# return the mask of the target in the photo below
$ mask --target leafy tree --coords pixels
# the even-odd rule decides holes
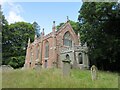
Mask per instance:
[[[70,23],[72,27],[76,34],[78,33],[80,29],[80,25],[79,22],[75,22],[70,20]]]
[[[2,27],[2,16],[1,5],[0,6],[0,65],[2,65],[2,29],[1,31]]]
[[[64,23],[60,23],[60,24],[56,26],[57,28],[57,32],[59,30],[62,25],[64,25]]]
[[[120,67],[118,64],[119,63],[120,63],[119,59],[120,59],[118,55],[120,52],[120,50],[117,48],[120,48],[120,31],[119,33],[120,27],[120,9],[119,4],[115,3],[99,3],[92,2],[88,3],[83,3],[83,4],[79,12],[79,19],[78,17],[79,22],[81,25],[80,30],[82,43],[87,42],[89,49],[89,55],[91,63],[91,64],[95,64],[97,65],[99,69],[110,70],[116,70],[118,71]]]
[[[75,22],[71,20],[69,21],[72,27],[76,34],[77,34],[80,28],[80,26],[79,22]],[[61,24],[57,25],[57,31],[59,31],[60,27],[66,23],[59,23]]]
[[[40,35],[40,27],[37,22],[33,22],[33,26],[35,33],[37,36],[38,38]]]
[[[16,23],[8,25],[8,27],[6,26],[7,27],[3,27],[3,32],[2,36],[3,42],[2,41],[3,49],[3,64],[9,64],[15,68],[18,68],[23,66],[25,59],[26,50],[28,39],[29,38],[31,38],[32,42],[34,38],[34,30],[32,26],[32,24],[24,22],[16,22]]]
[[[10,47],[8,43],[9,42],[8,39],[9,41],[8,36],[9,35],[7,31],[8,31],[8,23],[3,14],[2,13],[1,11],[1,15],[0,13],[1,17],[1,21],[2,20],[1,22],[2,34],[2,36],[1,34],[2,38],[2,53],[3,57],[2,60],[2,64],[6,64],[7,63],[3,60],[4,58],[5,53],[6,51],[6,56],[5,56],[7,59],[7,53],[9,55],[11,52],[10,53],[7,51],[9,46],[10,49]]]

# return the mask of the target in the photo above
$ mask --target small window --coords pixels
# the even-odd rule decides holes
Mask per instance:
[[[78,56],[79,64],[83,64],[82,55],[82,53],[79,53]]]
[[[70,60],[70,58],[68,54],[66,55],[66,59]]]

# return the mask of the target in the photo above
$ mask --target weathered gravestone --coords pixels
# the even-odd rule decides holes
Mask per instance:
[[[10,71],[14,69],[9,65],[1,65],[0,67],[2,70],[3,71]]]
[[[98,70],[96,66],[94,65],[92,65],[91,70],[91,74],[92,80],[96,80],[97,78],[97,70]]]
[[[66,60],[62,60],[63,64],[62,70],[63,72],[63,76],[67,76],[70,75],[70,71],[71,67],[70,62],[72,62],[68,59],[64,59]]]
[[[34,69],[36,70],[40,70],[42,68],[42,64],[40,62],[36,62],[38,63],[35,63],[35,65]]]
[[[57,68],[57,62],[54,61],[53,64],[53,68]]]

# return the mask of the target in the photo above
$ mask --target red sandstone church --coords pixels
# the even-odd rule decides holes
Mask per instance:
[[[42,65],[43,68],[48,68],[57,67],[61,68],[62,66],[62,60],[67,59],[71,60],[71,65],[74,65],[80,68],[88,68],[89,66],[89,64],[87,52],[87,46],[85,45],[81,46],[80,41],[80,37],[79,33],[77,36],[73,29],[71,25],[70,24],[69,19],[65,24],[61,26],[59,30],[56,30],[55,21],[53,21],[53,23],[52,32],[46,35],[44,35],[44,28],[40,37],[37,37],[35,34],[34,42],[32,43],[30,43],[30,39],[29,38],[28,45],[26,53],[26,57],[24,67],[27,68],[35,68],[38,63]],[[76,64],[73,63],[76,62]]]

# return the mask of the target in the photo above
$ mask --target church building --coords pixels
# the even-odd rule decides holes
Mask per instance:
[[[81,46],[80,39],[80,34],[76,35],[76,34],[73,29],[68,19],[59,29],[60,30],[56,30],[55,21],[53,21],[52,32],[46,35],[45,36],[44,29],[43,29],[41,34],[40,37],[37,37],[35,34],[34,42],[32,43],[30,43],[30,39],[28,40],[28,44],[26,52],[26,57],[24,67],[27,68],[35,68],[39,63],[42,67],[43,68],[50,68],[54,67],[61,68],[62,66],[62,60],[69,59],[71,61],[71,65],[74,67],[75,66],[81,69],[84,68],[88,68],[89,66],[89,62],[87,53],[88,51],[87,45],[86,44]]]

